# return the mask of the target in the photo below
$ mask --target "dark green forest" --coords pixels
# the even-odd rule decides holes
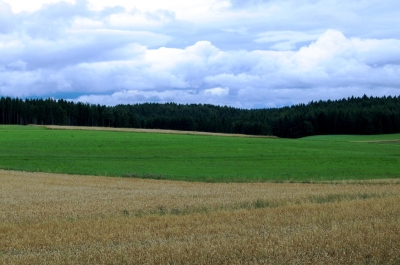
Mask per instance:
[[[164,129],[261,135],[271,135],[288,138],[296,138],[313,135],[344,134],[377,134],[400,133],[400,96],[376,97],[369,97],[365,95],[361,98],[353,97],[339,100],[313,101],[307,104],[301,104],[288,107],[265,109],[240,109],[231,107],[202,104],[150,103],[112,106],[78,103],[61,99],[24,99],[5,97],[0,98],[0,124],[13,124],[26,125],[31,124],[52,125],[89,126],[135,128]]]

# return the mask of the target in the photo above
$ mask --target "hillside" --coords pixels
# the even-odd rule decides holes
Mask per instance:
[[[91,126],[127,128],[160,129],[238,134],[263,135],[271,135],[289,138],[298,138],[312,135],[357,134],[362,135],[400,133],[400,97],[387,97],[377,98],[365,96],[361,98],[350,98],[332,101],[320,101],[280,108],[268,109],[238,109],[233,107],[196,104],[185,105],[172,103],[159,104],[155,103],[110,106],[79,103],[63,100],[45,99],[21,99],[0,97],[0,124],[15,124],[24,125],[31,124],[81,126]]]

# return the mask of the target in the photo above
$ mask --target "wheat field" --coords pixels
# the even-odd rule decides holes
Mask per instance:
[[[196,183],[67,175],[5,171],[0,171],[0,264],[400,264],[400,180],[393,180],[323,183],[228,183]]]

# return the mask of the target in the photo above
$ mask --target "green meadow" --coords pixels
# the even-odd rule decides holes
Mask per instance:
[[[52,130],[34,126],[0,126],[0,168],[10,170],[124,177],[154,178],[176,180],[217,182],[290,181],[303,182],[312,181],[357,180],[392,178],[400,178],[400,134],[363,136],[318,136],[295,139],[244,138],[215,136],[101,131],[69,130]]]

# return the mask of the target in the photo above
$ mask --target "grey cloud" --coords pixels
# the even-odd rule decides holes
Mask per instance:
[[[362,96],[362,91],[367,91],[375,95],[381,95],[383,91],[394,93],[399,92],[398,87],[400,83],[397,77],[400,72],[400,68],[387,63],[384,67],[371,68],[358,58],[360,52],[366,53],[369,45],[360,46],[357,40],[351,40],[344,37],[340,32],[328,31],[314,43],[296,52],[253,51],[255,52],[235,51],[225,52],[217,49],[207,42],[200,42],[184,50],[164,49],[151,50],[151,58],[144,58],[141,65],[135,65],[135,62],[127,62],[127,66],[118,68],[120,78],[124,72],[134,72],[138,74],[127,74],[119,80],[113,74],[105,76],[123,88],[125,92],[116,92],[108,96],[101,96],[102,101],[116,102],[145,101],[157,96],[157,101],[166,102],[170,101],[183,102],[200,102],[204,103],[217,102],[230,105],[234,104],[239,107],[250,107],[257,105],[257,101],[264,102],[265,106],[293,103],[314,99],[324,98],[328,95],[337,98],[354,95]],[[80,98],[87,100],[100,99],[94,95]],[[381,41],[381,50],[385,50],[386,41]],[[226,93],[210,93],[210,91],[226,91]],[[156,62],[152,58],[159,58]],[[199,92],[193,94],[194,89]]]
[[[400,24],[400,18],[397,11],[400,7],[400,2],[395,0],[381,1],[376,0],[372,1],[364,1],[352,0],[341,2],[326,0],[304,0],[298,1],[290,0],[286,1],[270,0],[259,0],[245,1],[231,0],[232,7],[234,11],[238,8],[246,11],[239,11],[254,15],[246,17],[246,19],[233,21],[231,27],[236,28],[242,27],[247,29],[247,36],[236,36],[239,43],[247,43],[248,50],[269,48],[280,49],[298,49],[300,46],[289,41],[276,43],[275,46],[267,45],[262,46],[261,43],[257,43],[249,44],[248,36],[252,36],[254,40],[261,40],[259,35],[266,32],[279,34],[284,31],[302,32],[304,34],[319,34],[329,29],[336,29],[346,34],[346,36],[352,37],[385,39],[390,38],[397,38],[400,34],[400,28],[394,25]],[[208,39],[219,47],[224,47],[215,39]]]
[[[11,87],[19,87],[19,93],[25,95],[30,93],[31,89],[37,93],[64,92],[79,92],[83,89],[88,95],[78,99],[93,102],[97,100],[111,104],[115,102],[127,103],[149,101],[166,102],[170,101],[183,102],[195,102],[234,105],[240,107],[249,107],[260,106],[257,100],[266,106],[293,103],[303,99],[308,101],[325,95],[321,91],[335,98],[356,95],[362,91],[370,91],[370,93],[379,95],[384,91],[391,93],[398,93],[400,84],[400,65],[393,63],[393,58],[400,57],[399,40],[352,39],[345,37],[341,32],[330,30],[320,36],[317,41],[303,47],[298,51],[273,51],[269,50],[247,51],[224,51],[205,41],[189,46],[184,49],[168,48],[147,49],[141,46],[131,47],[137,50],[137,55],[125,60],[113,60],[101,62],[83,62],[71,65],[55,71],[50,68],[31,71],[21,71],[27,64],[23,61],[14,61],[1,71],[4,79],[8,75],[14,77],[5,85]],[[376,52],[380,56],[373,56]]]
[[[8,5],[0,2],[0,95],[25,97],[80,94],[79,101],[106,104],[131,103],[151,101],[189,103],[207,103],[248,108],[264,106],[271,107],[315,100],[351,96],[400,94],[400,42],[395,28],[386,32],[387,38],[374,37],[379,30],[391,24],[383,18],[387,15],[395,22],[399,20],[386,2],[379,7],[381,14],[373,13],[370,9],[374,1],[350,1],[343,4],[345,10],[341,14],[339,6],[330,1],[248,1],[234,4],[234,8],[240,8],[246,19],[229,18],[233,9],[228,10],[226,22],[213,25],[177,20],[174,13],[169,11],[143,12],[136,10],[128,11],[121,7],[109,8],[99,11],[89,10],[86,1],[79,1],[75,4],[61,3],[47,5],[37,12],[13,14]],[[367,22],[367,14],[375,25],[365,29],[357,24]],[[112,22],[113,14],[123,17]],[[348,26],[347,30],[336,30]]]
[[[106,20],[110,11],[121,11],[121,8],[108,9],[97,12],[88,9],[87,1],[79,0],[75,5],[64,2],[46,5],[37,12],[29,13],[25,12],[18,14],[13,14],[9,6],[0,1],[1,13],[0,21],[3,31],[7,28],[3,25],[16,25],[5,34],[0,35],[0,64],[6,65],[20,60],[25,62],[30,70],[45,68],[57,70],[71,65],[101,61],[125,60],[137,56],[141,46],[158,47],[165,44],[171,40],[170,36],[144,30],[138,31],[109,28],[105,25],[99,28],[89,29],[80,28],[71,30],[72,23],[78,18],[84,18]],[[172,15],[162,13],[166,16]]]
[[[136,41],[140,41],[146,43],[153,42],[162,43],[169,39],[167,37],[148,32],[103,32],[95,32],[88,36],[78,34],[70,36],[68,39],[53,41],[49,40],[45,41],[38,41],[34,39],[28,39],[24,42],[10,42],[8,46],[0,50],[0,57],[0,62],[7,64],[17,60],[21,60],[25,61],[30,69],[46,68],[58,70],[64,67],[85,62],[90,62],[114,60],[125,60],[137,56],[142,52],[140,45],[131,45]]]
[[[370,48],[367,50],[361,49],[358,54],[358,58],[366,64],[372,67],[377,67],[386,65],[391,64],[396,65],[400,65],[400,40],[393,39],[389,40],[365,40],[355,39],[354,42],[356,46],[367,46]],[[382,47],[386,47],[383,50]]]
[[[86,0],[78,0],[75,4],[68,3],[63,1],[56,3],[44,5],[41,9],[35,12],[25,12],[15,15],[18,22],[18,30],[20,33],[24,32],[28,35],[34,38],[54,39],[62,37],[65,33],[65,31],[71,24],[74,18],[81,16],[88,16],[92,15],[88,8]]]
[[[198,103],[219,105],[223,105],[224,102],[232,106],[245,107],[247,103],[240,103],[240,101],[234,100],[230,101],[225,99],[227,98],[219,96],[218,94],[214,95],[206,91],[198,92],[192,90],[182,91],[171,90],[157,91],[124,90],[108,95],[89,95],[78,97],[75,101],[87,102],[89,103],[100,102],[100,104],[112,105],[121,104],[130,104],[133,102],[145,103],[143,102],[158,102],[160,103],[173,102],[185,104],[189,103]]]

